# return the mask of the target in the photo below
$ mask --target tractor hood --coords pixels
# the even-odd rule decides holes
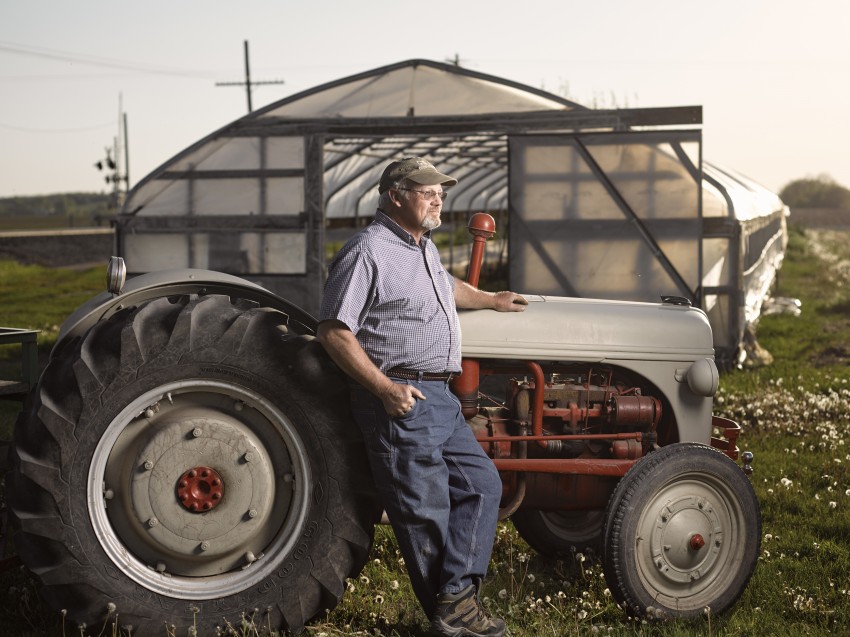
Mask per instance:
[[[461,310],[462,355],[470,358],[604,361],[609,360],[639,360],[691,361],[714,356],[712,333],[708,320],[703,311],[689,306],[670,303],[659,304],[549,296],[523,295],[530,302],[524,312],[495,312],[491,310]]]

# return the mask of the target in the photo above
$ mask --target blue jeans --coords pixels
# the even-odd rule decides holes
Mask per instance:
[[[396,537],[415,593],[426,614],[431,617],[437,594],[459,592],[485,576],[492,551],[502,490],[501,481],[493,463],[484,452],[463,418],[458,400],[444,381],[398,381],[414,385],[426,396],[426,400],[417,400],[412,411],[398,419],[386,414],[382,401],[359,385],[352,383],[351,402],[354,418],[362,430],[375,482]]]

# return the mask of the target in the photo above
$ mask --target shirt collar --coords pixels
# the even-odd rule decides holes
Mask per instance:
[[[403,228],[388,215],[381,210],[377,208],[374,222],[379,223],[389,229],[406,243],[413,246],[418,246],[413,236]],[[426,241],[430,240],[431,233],[430,229],[424,233],[422,238]]]

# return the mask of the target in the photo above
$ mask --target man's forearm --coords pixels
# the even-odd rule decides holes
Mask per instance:
[[[483,291],[456,277],[455,278],[455,285],[454,294],[457,307],[461,309],[492,309],[494,306],[494,300],[495,294]]]
[[[320,323],[317,333],[317,337],[336,364],[348,375],[381,400],[387,413],[396,417],[403,415],[411,410],[416,400],[425,400],[424,394],[417,388],[404,383],[396,383],[377,368],[362,348],[356,338],[344,324],[338,321],[332,320]]]
[[[388,386],[392,381],[377,368],[361,347],[355,336],[343,325],[333,321],[320,322],[317,337],[333,360],[345,373],[374,394],[379,395],[387,390]]]

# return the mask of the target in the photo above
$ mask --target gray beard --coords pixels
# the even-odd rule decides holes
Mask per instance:
[[[422,221],[421,226],[424,230],[429,231],[435,229],[441,225],[441,219],[438,217],[427,217]]]

